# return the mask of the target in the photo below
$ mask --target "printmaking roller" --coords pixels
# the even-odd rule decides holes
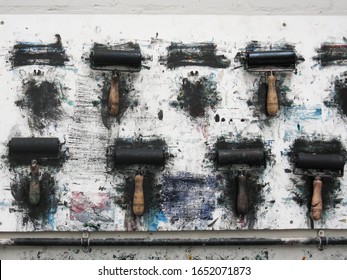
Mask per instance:
[[[165,166],[165,154],[163,149],[139,148],[115,148],[115,165],[126,165]],[[144,176],[144,172],[138,172],[140,173],[135,175],[135,186],[133,200],[133,211],[136,216],[141,216],[144,212],[144,195],[143,186]]]
[[[267,111],[270,116],[276,115],[278,111],[278,97],[276,87],[276,81],[275,72],[284,72],[295,71],[298,58],[296,54],[293,50],[276,50],[272,51],[248,51],[241,53],[240,60],[246,70],[250,72],[266,72],[270,74],[267,77],[268,90],[267,95]]]
[[[58,138],[29,138],[15,137],[10,140],[8,145],[9,149],[9,156],[12,162],[30,165],[30,172],[31,174],[29,192],[29,200],[31,204],[38,204],[40,200],[39,168],[39,165],[44,162],[47,163],[51,163],[56,161],[59,159],[61,147],[61,144]]]
[[[239,215],[246,215],[248,212],[247,179],[246,172],[254,168],[265,167],[265,153],[263,149],[259,148],[251,148],[247,149],[217,149],[217,165],[232,165],[238,172],[237,183],[238,181],[237,206],[237,211]]]
[[[109,114],[112,116],[116,116],[119,111],[119,72],[136,72],[140,71],[141,67],[141,58],[142,60],[140,49],[126,50],[119,50],[107,49],[104,47],[95,47],[90,54],[90,58],[91,68],[95,70],[107,70],[112,71],[111,86],[109,95],[108,104]]]
[[[327,177],[342,177],[344,172],[345,159],[342,155],[336,154],[328,154],[306,153],[300,152],[295,155],[294,160],[295,166],[294,170],[294,174],[302,175],[303,174],[314,178],[313,183],[313,193],[311,203],[311,216],[313,220],[320,220],[322,217],[323,203],[321,194],[323,185],[322,178]]]

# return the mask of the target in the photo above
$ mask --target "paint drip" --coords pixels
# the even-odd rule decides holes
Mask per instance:
[[[69,61],[64,48],[62,44],[60,34],[55,35],[56,42],[48,44],[37,43],[25,42],[20,42],[14,45],[13,49],[10,53],[10,60],[13,67],[16,67],[30,65],[41,65],[60,66],[64,66],[67,61]]]

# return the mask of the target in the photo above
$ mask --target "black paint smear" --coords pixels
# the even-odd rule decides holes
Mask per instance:
[[[19,100],[15,102],[16,105],[22,108],[28,109],[33,118],[35,127],[40,130],[44,128],[52,122],[60,119],[62,115],[61,104],[61,99],[65,98],[61,88],[56,83],[48,81],[37,81],[32,79],[23,83],[23,89],[24,95],[23,99]]]
[[[132,74],[126,73],[122,73],[119,77],[119,112],[116,118],[120,120],[129,107],[130,108],[133,109],[138,106],[138,100],[131,95],[134,90],[133,82],[133,78]],[[108,102],[111,85],[111,76],[105,75],[101,90],[101,117],[104,125],[109,129],[111,125],[109,112],[108,107]]]
[[[247,185],[246,190],[248,198],[248,228],[253,229],[256,219],[256,213],[260,205],[264,204],[265,199],[262,195],[262,189],[266,186],[259,184],[258,180],[264,171],[265,165],[260,166],[253,166],[244,171],[247,178]],[[222,188],[222,196],[218,199],[218,203],[227,207],[238,217],[236,201],[237,201],[238,186],[237,179],[239,169],[234,165],[222,166],[224,167],[217,166],[219,186]],[[240,149],[260,149],[265,151],[265,157],[268,158],[268,155],[265,150],[263,141],[260,139],[248,140],[250,139],[241,139],[236,142],[228,142],[223,138],[219,138],[215,146],[215,150],[214,154],[216,155],[218,149],[229,149],[233,150]],[[216,158],[214,158],[215,162]]]
[[[23,66],[28,65],[41,65],[60,66],[64,66],[66,62],[70,60],[67,57],[61,41],[61,38],[59,34],[55,35],[56,41],[55,43],[46,44],[26,42],[18,43],[14,45],[13,50],[9,53],[11,53],[10,61],[11,61],[13,67]]]
[[[340,113],[343,115],[347,116],[347,79],[337,79],[334,84],[334,91],[333,100],[333,104],[325,102],[325,105],[329,107],[332,105],[337,107],[338,108]]]
[[[205,116],[205,111],[207,107],[215,107],[220,101],[220,97],[217,91],[217,87],[216,82],[212,80],[207,77],[202,77],[195,82],[191,81],[187,78],[183,78],[182,82],[182,86],[179,94],[177,98],[177,102],[171,102],[170,105],[174,107],[179,106],[183,109],[189,112],[190,115],[194,118],[201,117]]]
[[[316,49],[317,55],[318,56],[313,57],[313,59],[319,62],[322,67],[334,65],[347,65],[347,44],[343,44],[323,43],[320,48]]]
[[[58,202],[55,193],[55,182],[53,177],[47,172],[42,174],[40,181],[40,199],[39,203],[35,205],[31,204],[29,200],[29,196],[30,176],[26,175],[18,175],[19,179],[11,185],[11,193],[15,200],[15,203],[18,207],[18,211],[23,212],[23,225],[28,224],[29,222],[33,224],[36,229],[39,220],[46,224],[49,212],[51,211],[55,212],[57,207]]]
[[[172,43],[168,48],[168,53],[166,57],[161,57],[160,60],[165,63],[169,69],[173,69],[178,67],[187,66],[206,66],[214,68],[227,68],[230,64],[230,60],[225,57],[225,55],[216,55],[217,49],[216,44],[210,43],[182,44],[181,43]]]
[[[324,154],[339,154],[346,157],[346,151],[342,144],[339,140],[335,139],[328,141],[317,140],[311,141],[304,139],[296,139],[293,144],[288,155],[292,164],[295,156],[298,152]],[[311,203],[313,191],[313,186],[314,174],[308,174],[310,173],[303,174],[300,170],[297,178],[293,180],[294,188],[292,192],[293,199],[298,205],[307,207],[307,215],[309,216],[311,212]],[[334,176],[332,177],[322,177],[323,185],[322,189],[323,211],[323,219],[325,214],[324,209],[335,208],[341,201],[340,193],[341,191],[340,181]]]

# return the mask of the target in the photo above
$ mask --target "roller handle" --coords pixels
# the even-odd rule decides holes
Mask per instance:
[[[118,114],[119,110],[119,76],[117,75],[112,75],[111,81],[111,85],[108,103],[109,114],[114,117]]]
[[[276,78],[271,72],[270,74],[267,78],[268,87],[267,98],[267,111],[270,116],[274,116],[277,114],[278,110],[278,98],[276,88]]]
[[[237,204],[237,211],[239,215],[246,215],[248,212],[248,199],[246,189],[247,179],[245,175],[241,174],[240,174],[237,179],[238,181],[238,185]]]
[[[313,194],[311,202],[311,216],[313,220],[320,220],[322,217],[322,213],[323,205],[321,193],[322,188],[323,184],[321,178],[318,176],[314,178],[313,185]]]
[[[31,169],[31,174],[29,190],[29,202],[34,205],[38,204],[40,200],[40,193],[39,174],[39,167],[36,160],[32,160],[31,162],[30,171]]]
[[[137,216],[142,216],[144,212],[144,199],[143,184],[144,176],[142,175],[136,175],[135,178],[135,187],[133,201],[133,213]]]

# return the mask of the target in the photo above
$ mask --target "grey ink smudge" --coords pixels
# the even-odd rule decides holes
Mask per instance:
[[[27,42],[20,42],[14,45],[13,49],[10,53],[10,61],[12,62],[12,66],[15,67],[29,65],[41,65],[60,66],[64,66],[65,62],[69,61],[62,44],[60,34],[55,35],[56,42],[48,44],[37,43]]]
[[[330,101],[325,101],[324,104],[328,107],[337,107],[339,112],[343,115],[347,117],[347,78],[345,77],[343,78],[337,78],[334,83],[334,88],[331,99]]]
[[[293,161],[295,156],[298,152],[324,154],[339,154],[346,157],[346,151],[341,142],[336,139],[328,140],[330,141],[316,140],[296,139],[291,147],[290,151],[288,154],[290,161],[294,166]],[[313,186],[314,174],[309,171],[304,173],[299,171],[300,175],[296,172],[298,176],[293,181],[295,187],[292,193],[293,199],[298,205],[307,207],[307,214],[309,217],[310,213],[311,202],[313,191]],[[341,203],[341,187],[337,177],[323,176],[322,179],[323,183],[322,194],[323,206],[325,209],[334,208]],[[323,210],[323,218],[325,212]]]
[[[212,214],[215,209],[215,203],[216,205],[214,194],[217,187],[217,182],[215,177],[211,176],[201,176],[192,174],[185,172],[181,172],[174,176],[168,175],[164,175],[163,178],[162,188],[160,194],[162,201],[162,207],[166,217],[170,218],[170,222],[173,223],[180,221],[187,224],[185,226],[189,227],[189,222],[201,220],[207,220],[209,221],[214,220]]]
[[[215,68],[227,68],[230,64],[230,60],[225,57],[225,55],[217,55],[217,46],[212,43],[196,43],[190,44],[176,43],[172,43],[168,48],[168,53],[166,57],[161,57],[160,61],[166,64],[169,69],[173,69],[178,67],[187,66],[205,66]]]
[[[182,86],[176,101],[170,103],[171,106],[176,107],[178,106],[185,110],[189,112],[190,116],[194,118],[200,117],[204,117],[206,113],[206,108],[210,107],[214,107],[220,103],[221,99],[217,90],[217,86],[213,75],[208,77],[202,77],[195,81],[188,78],[183,78],[182,82]]]
[[[32,205],[29,200],[29,188],[30,180],[29,175],[17,174],[17,178],[15,182],[11,185],[11,193],[15,200],[14,204],[17,205],[18,209],[17,211],[22,213],[23,217],[23,226],[29,223],[32,223],[35,229],[40,229],[40,222],[44,225],[48,223],[48,215],[56,212],[58,203],[55,193],[55,182],[53,177],[47,172],[42,174],[40,181],[40,188],[41,186],[40,200],[37,205]]]
[[[23,99],[16,101],[15,104],[20,107],[28,110],[33,120],[33,123],[36,129],[41,130],[52,123],[54,121],[58,121],[61,117],[63,112],[61,108],[61,100],[65,98],[62,87],[55,83],[47,80],[41,81],[36,81],[35,79],[31,79],[27,81],[23,81],[23,90],[24,94]]]
[[[344,44],[330,43],[323,43],[320,48],[316,49],[317,55],[312,58],[317,61],[320,63],[320,66],[324,67],[333,65],[337,65],[341,66],[343,65],[347,65],[347,46],[346,41]]]

